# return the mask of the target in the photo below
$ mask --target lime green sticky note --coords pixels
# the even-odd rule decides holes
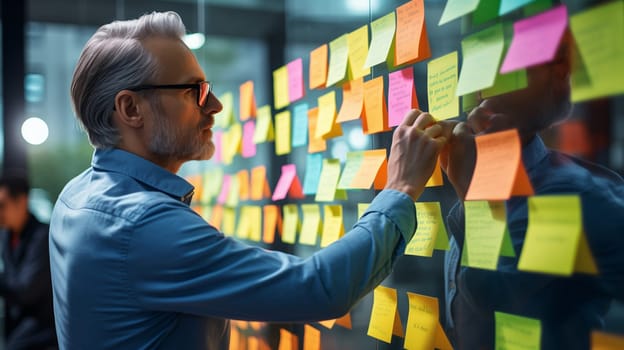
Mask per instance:
[[[481,95],[484,98],[488,98],[494,96],[503,94],[522,89],[527,87],[527,75],[525,69],[522,69],[504,74],[501,74],[497,69],[495,80],[493,86],[482,90]],[[504,50],[506,51],[511,43],[511,35],[505,36],[504,43]],[[512,33],[513,29],[510,23],[504,23],[503,26],[505,32]]]
[[[361,218],[366,211],[370,205],[370,203],[358,203],[358,221],[360,217]]]
[[[417,221],[417,225],[416,230],[412,238],[406,246],[404,254],[420,256],[431,257],[433,253],[434,248],[441,249],[448,249],[448,235],[443,220],[439,202],[416,202],[415,206]]]
[[[396,21],[395,12],[393,11],[386,15],[372,22],[371,27],[372,37],[367,56],[364,67],[368,68],[386,61],[394,38],[396,27]]]
[[[465,215],[465,238],[462,255],[462,265],[483,269],[496,270],[499,257],[506,237],[508,242],[505,248],[506,255],[509,255],[509,246],[511,242],[508,237],[509,235],[506,222],[506,210],[504,201],[464,201]],[[511,253],[513,253],[513,247],[511,247]]]
[[[215,124],[222,128],[227,128],[232,122],[234,118],[234,112],[233,108],[234,98],[233,94],[231,92],[227,92],[218,97],[223,107],[221,111],[215,117]]]
[[[472,16],[472,24],[476,26],[483,24],[499,17],[499,13],[498,15],[501,0],[490,0],[486,1],[480,1],[478,7],[473,11]]]
[[[283,66],[273,71],[273,81],[274,101],[274,105],[276,110],[280,109],[289,105],[289,98],[288,91],[289,87],[288,74],[287,66]]]
[[[499,23],[477,33],[471,35],[461,41],[463,57],[463,62],[457,85],[456,95],[459,96],[491,87],[494,83],[501,60],[504,47],[504,38],[503,25]]]
[[[624,0],[610,2],[571,16],[570,24],[573,35],[589,80],[577,79],[578,71],[573,72],[572,101],[576,102],[624,93],[624,61],[621,57],[624,57],[624,17]]]
[[[337,186],[339,179],[341,168],[339,159],[324,159],[321,171],[320,179],[315,198],[315,201],[320,202],[329,202],[333,201],[336,197],[337,191]]]
[[[364,157],[364,151],[356,151],[354,152],[348,152],[346,161],[344,169],[340,177],[337,188],[340,189],[348,189],[352,188],[351,184],[355,176],[361,168]]]
[[[253,137],[253,142],[257,144],[265,142],[274,140],[274,130],[271,112],[271,109],[269,105],[265,105],[258,108],[257,113],[256,120],[257,118],[256,126]]]
[[[478,94],[476,91],[475,93],[471,93],[464,95],[461,97],[462,105],[462,111],[468,113],[473,109],[479,105],[478,98]]]
[[[519,270],[548,273],[569,276],[573,272],[582,231],[582,218],[580,198],[576,195],[550,195],[528,197],[528,225],[525,239],[518,265]]]
[[[501,312],[495,312],[495,350],[517,350],[540,349],[541,335],[541,322],[537,319],[529,318]]]
[[[321,218],[320,217],[320,210],[318,204],[302,204],[301,207],[303,214],[303,219],[301,231],[299,239],[299,243],[309,245],[316,245],[318,235]]]
[[[448,0],[445,7],[439,22],[439,25],[442,25],[450,21],[467,14],[475,10],[479,4],[479,0]]]
[[[290,204],[282,206],[283,216],[282,235],[281,240],[285,243],[294,244],[296,240],[296,236],[299,225],[299,219],[298,206],[295,204]]]
[[[348,57],[348,64],[349,80],[354,80],[369,74],[371,70],[367,67],[364,67],[368,52],[368,25],[365,25],[347,35],[348,49],[349,50]]]
[[[347,34],[343,34],[343,35],[331,41],[329,45],[330,51],[330,56],[326,86],[329,87],[339,82],[345,80],[347,69],[349,49],[348,46]]]
[[[275,141],[275,151],[276,155],[282,155],[287,154],[291,152],[291,118],[290,111],[286,110],[277,114],[275,117],[275,130],[276,134]]]
[[[456,50],[446,55],[430,61],[427,66],[427,77],[428,97],[429,111],[436,120],[442,120],[455,117],[459,115],[459,100],[456,95],[458,56]]]

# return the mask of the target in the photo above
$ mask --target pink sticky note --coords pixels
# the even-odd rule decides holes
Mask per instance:
[[[289,190],[296,175],[296,169],[294,164],[287,164],[282,166],[282,170],[281,175],[275,188],[272,198],[273,201],[284,199],[287,195]]]
[[[304,94],[303,79],[303,68],[302,59],[300,58],[287,63],[288,78],[289,80],[288,84],[289,88],[289,98],[290,102],[298,100],[302,98]]]
[[[500,73],[506,73],[551,61],[554,57],[559,44],[568,23],[567,8],[563,4],[548,11],[529,18],[518,21],[514,24],[514,35],[509,49],[501,67]]]
[[[223,133],[220,131],[218,131],[213,133],[213,143],[215,146],[215,150],[213,160],[217,163],[221,163],[222,159],[221,155],[222,149],[222,137]]]
[[[255,121],[251,120],[244,123],[243,130],[242,151],[241,155],[245,158],[249,158],[256,155],[256,145],[253,141],[253,137],[255,130]]]
[[[217,199],[217,203],[220,204],[225,204],[226,201],[228,196],[231,185],[231,176],[227,175],[224,175],[223,178],[222,184],[221,191]]]
[[[413,74],[413,68],[411,66],[402,70],[393,72],[389,74],[388,107],[388,126],[392,127],[393,126],[399,125],[407,113],[414,108],[418,108],[418,103],[415,92]]]

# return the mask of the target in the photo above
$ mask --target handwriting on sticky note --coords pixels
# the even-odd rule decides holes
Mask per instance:
[[[388,103],[388,126],[398,126],[410,109],[419,108],[414,85],[413,67],[409,67],[402,70],[393,72],[389,74]]]
[[[397,293],[396,289],[380,286],[379,286],[374,289],[373,296],[373,303],[367,335],[390,344],[397,311]]]
[[[455,117],[459,115],[459,100],[456,95],[458,57],[456,50],[446,55],[430,61],[427,66],[428,71],[427,76],[428,96],[429,110],[436,120],[443,120]]]
[[[405,248],[405,254],[408,255],[431,257],[436,246],[440,246],[442,250],[448,247],[448,235],[443,221],[442,214],[439,202],[416,202],[415,207],[418,225],[412,238]]]
[[[423,0],[413,0],[396,8],[396,14],[397,22],[396,27],[395,66],[417,61],[427,58],[429,53],[429,45],[427,39],[424,18],[425,17]]]
[[[407,292],[409,303],[409,311],[405,337],[405,349],[433,349],[436,335],[437,326],[439,323],[439,308],[437,298],[430,297],[409,292]]]
[[[529,318],[501,312],[495,312],[495,345],[496,349],[539,349],[541,338],[541,322],[537,319]]]
[[[465,215],[465,239],[463,256],[462,261],[467,266],[492,270],[496,270],[505,234],[507,234],[506,213],[505,202],[501,201],[464,201]]]

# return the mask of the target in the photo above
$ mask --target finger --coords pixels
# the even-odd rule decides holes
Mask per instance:
[[[411,109],[406,115],[400,125],[401,126],[411,126],[422,112],[420,110],[416,109]]]
[[[442,127],[442,135],[446,137],[449,141],[451,137],[453,132],[454,127],[459,123],[459,121],[443,120],[444,121],[439,121],[436,123]]]
[[[420,114],[416,120],[413,126],[417,128],[418,129],[423,130],[428,127],[436,123],[436,121],[431,114],[425,112],[421,114]]]
[[[507,115],[501,114],[492,114],[489,119],[489,124],[488,128],[484,129],[481,133],[491,133],[511,129],[516,127],[516,126],[512,118]]]
[[[476,134],[480,133],[490,127],[490,117],[493,113],[491,111],[481,106],[480,106],[473,109],[467,118],[467,122],[474,132]]]
[[[425,129],[424,132],[426,135],[432,138],[435,138],[439,136],[443,136],[445,135],[442,135],[443,130],[443,128],[442,126],[438,124],[435,124]]]
[[[468,125],[468,124],[464,122],[461,122],[454,126],[452,133],[453,137],[464,137],[468,135],[469,135],[473,136],[474,134],[472,130]]]

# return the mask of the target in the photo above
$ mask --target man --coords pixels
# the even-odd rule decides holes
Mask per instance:
[[[52,295],[48,249],[48,226],[40,222],[29,212],[28,205],[29,183],[25,177],[17,174],[5,174],[0,179],[0,234],[4,243],[2,253],[4,272],[0,279],[0,295],[4,298],[5,304],[4,330],[6,339],[6,349],[39,349],[54,348],[56,344],[52,306]]]
[[[518,258],[501,258],[496,272],[459,266],[460,257],[464,240],[464,210],[461,200],[451,211],[448,218],[448,227],[453,236],[445,264],[447,308],[447,330],[457,349],[494,349],[494,312],[499,311],[537,319],[541,322],[541,349],[588,349],[591,330],[602,328],[604,315],[612,299],[624,300],[624,219],[624,182],[620,176],[609,170],[547,149],[538,134],[566,117],[570,111],[571,34],[567,31],[553,61],[527,69],[528,86],[521,90],[481,100],[480,105],[471,112],[466,123],[457,124],[441,157],[443,166],[460,199],[464,198],[471,180],[476,159],[475,136],[513,128],[518,129],[522,144],[522,159],[536,195],[549,194],[575,194],[581,197],[584,231],[599,271],[597,276],[578,274],[568,277],[522,272],[517,269]],[[506,202],[507,222],[516,255],[521,253],[527,226],[528,211],[526,197],[514,197]]]
[[[223,236],[188,207],[194,188],[175,174],[185,161],[211,158],[214,151],[211,128],[216,114],[222,109],[195,57],[180,39],[186,30],[178,15],[168,12],[145,15],[137,20],[116,22],[101,27],[87,43],[80,57],[74,74],[71,91],[76,113],[95,148],[91,167],[68,184],[59,197],[52,216],[50,246],[55,315],[60,346],[64,349],[120,348],[135,349],[215,349],[227,347],[228,319],[275,321],[310,321],[334,318],[345,314],[354,303],[381,282],[390,272],[394,262],[412,236],[416,225],[413,202],[421,193],[434,168],[437,156],[446,139],[429,114],[412,111],[395,131],[389,161],[389,177],[386,189],[378,195],[363,218],[341,240],[306,259],[249,246]]]

